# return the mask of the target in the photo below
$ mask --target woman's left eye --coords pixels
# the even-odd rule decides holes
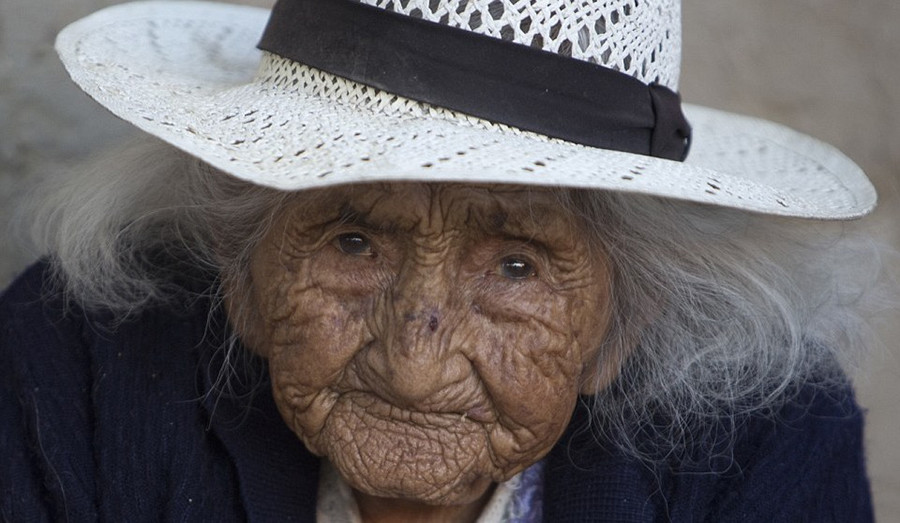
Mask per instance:
[[[522,280],[527,279],[536,275],[536,270],[534,264],[524,257],[512,256],[501,259],[500,263],[499,270],[500,275],[508,279],[515,280]]]
[[[370,241],[367,237],[359,233],[352,232],[343,234],[337,237],[336,243],[338,248],[344,253],[349,255],[364,256],[372,256],[373,253]]]

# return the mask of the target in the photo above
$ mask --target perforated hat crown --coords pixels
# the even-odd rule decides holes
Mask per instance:
[[[463,0],[358,0],[365,4],[417,18],[458,28],[600,65],[625,73],[646,83],[658,83],[677,91],[681,56],[681,6],[678,0]]]

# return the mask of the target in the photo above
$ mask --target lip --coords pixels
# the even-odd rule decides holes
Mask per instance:
[[[464,415],[468,418],[480,423],[486,424],[495,422],[496,418],[493,413],[492,410],[483,405],[478,405],[468,409]]]
[[[436,426],[458,425],[462,423],[490,424],[496,421],[493,411],[482,404],[472,406],[434,410],[417,410],[397,406],[386,400],[376,393],[368,391],[353,391],[342,394],[345,398],[358,406],[371,416],[388,421],[422,424]]]

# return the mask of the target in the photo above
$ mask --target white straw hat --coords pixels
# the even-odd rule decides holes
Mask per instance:
[[[281,0],[270,23],[268,10],[217,3],[160,1],[127,3],[104,9],[63,29],[55,46],[72,78],[88,94],[119,117],[240,179],[288,191],[338,184],[401,180],[487,182],[592,188],[649,194],[779,215],[831,219],[857,218],[873,210],[877,194],[862,171],[839,151],[819,141],[770,122],[685,104],[683,110],[692,131],[681,121],[677,95],[681,39],[680,2],[676,0]],[[690,153],[679,161],[690,131]],[[634,128],[620,130],[623,121]]]

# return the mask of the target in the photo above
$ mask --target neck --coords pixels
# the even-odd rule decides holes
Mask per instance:
[[[353,494],[358,506],[362,521],[366,523],[413,522],[422,522],[437,523],[448,522],[459,523],[476,521],[495,490],[493,484],[481,497],[470,503],[459,505],[432,505],[410,500],[376,497],[354,490]]]

